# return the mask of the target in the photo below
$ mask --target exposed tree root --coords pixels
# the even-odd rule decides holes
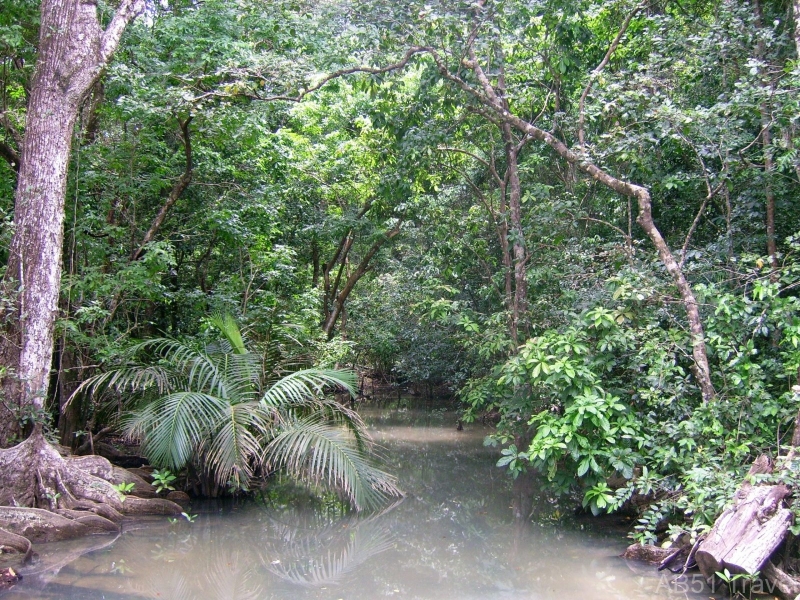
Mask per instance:
[[[792,577],[776,566],[769,560],[762,570],[763,577],[772,582],[783,597],[790,598],[795,598],[800,596],[800,581]]]
[[[181,506],[164,499],[155,498],[155,489],[141,478],[112,465],[106,459],[99,457],[64,457],[37,432],[21,444],[0,451],[0,546],[30,555],[30,542],[55,541],[95,533],[109,533],[118,532],[123,515],[168,514],[181,514]],[[133,492],[147,497],[123,496],[112,486],[120,483],[134,483]]]
[[[45,509],[18,507],[0,507],[0,523],[6,531],[24,537],[33,542],[47,542],[63,540],[98,532],[87,525]]]
[[[13,552],[23,555],[23,559],[26,563],[30,558],[32,554],[32,543],[26,538],[0,528],[0,553]]]
[[[124,505],[126,515],[179,515],[183,510],[179,505],[169,500],[162,498],[145,499],[132,496],[127,496]]]
[[[38,548],[33,561],[23,566],[20,561],[10,560],[6,566],[12,567],[16,572],[23,571],[26,582],[26,592],[29,598],[48,597],[44,590],[49,583],[56,579],[61,569],[77,560],[82,555],[109,547],[118,541],[118,536],[104,535],[102,536],[89,536],[71,541],[65,544],[44,545]],[[43,593],[37,595],[36,591],[42,591]],[[152,520],[148,525],[153,528]]]
[[[143,498],[157,498],[156,489],[142,477],[126,469],[111,464],[107,459],[100,456],[92,456],[69,457],[68,460],[71,464],[90,474],[105,480],[115,485],[123,483],[130,483],[134,484],[131,494]]]

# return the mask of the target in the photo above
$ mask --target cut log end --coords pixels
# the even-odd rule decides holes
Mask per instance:
[[[736,504],[721,515],[703,543],[699,547],[695,558],[702,573],[708,579],[726,568],[732,572],[753,574],[761,569],[784,540],[787,531],[792,522],[792,512],[786,508],[777,508],[790,493],[786,486],[750,486],[745,491],[744,497],[739,497]]]

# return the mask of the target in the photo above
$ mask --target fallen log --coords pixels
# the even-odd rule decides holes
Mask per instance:
[[[769,560],[764,566],[762,570],[762,575],[768,580],[773,583],[775,587],[784,597],[793,598],[800,596],[800,582],[789,575],[777,567]]]
[[[772,461],[766,456],[760,456],[753,464],[746,479],[734,496],[734,505],[723,512],[696,552],[695,559],[704,577],[710,580],[715,574],[727,568],[731,573],[745,573],[751,575],[761,570],[783,541],[792,522],[792,512],[782,505],[791,494],[791,490],[785,485],[773,485],[753,486],[751,482],[756,474],[766,474],[772,472]]]
[[[765,505],[771,497],[777,495],[784,498],[791,493],[785,486],[766,486],[762,488],[753,488],[744,499],[723,513],[696,554],[696,560],[701,571],[706,578],[710,578],[716,573],[726,568],[735,573],[753,574],[760,571],[785,538],[788,528],[792,523],[792,512],[784,507],[768,513],[764,512]]]
[[[794,516],[789,507],[789,500],[794,490],[785,484],[766,485],[754,485],[757,475],[773,473],[773,463],[768,456],[762,455],[755,460],[742,484],[734,495],[734,503],[718,517],[711,531],[693,547],[684,564],[681,574],[696,564],[707,581],[713,583],[718,574],[727,570],[732,576],[745,575],[752,585],[751,591],[765,583],[770,594],[777,593],[785,598],[800,600],[800,578],[793,576],[800,563],[796,557],[795,536],[791,536],[785,544]],[[661,559],[660,568],[669,568],[679,555],[670,555],[664,549],[632,545],[622,557],[656,563]],[[795,420],[795,427],[788,453],[777,460],[777,472],[798,471],[796,458],[800,444],[800,410]],[[792,387],[796,398],[800,401],[800,385]]]

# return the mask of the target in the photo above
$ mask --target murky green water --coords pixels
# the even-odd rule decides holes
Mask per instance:
[[[369,415],[374,437],[383,447],[388,469],[397,474],[408,497],[381,514],[363,517],[342,514],[335,507],[283,506],[277,502],[195,506],[196,521],[171,524],[165,519],[131,522],[117,538],[92,537],[74,542],[39,546],[40,562],[21,570],[26,579],[4,596],[3,600],[39,598],[80,599],[291,599],[350,600],[383,598],[443,600],[674,598],[691,589],[691,581],[679,583],[658,576],[652,568],[627,563],[617,557],[626,544],[619,532],[603,534],[575,523],[547,521],[524,528],[515,525],[510,515],[511,490],[506,476],[494,466],[495,452],[481,445],[486,431],[478,424],[457,433],[453,415],[407,411],[388,411]],[[541,514],[552,515],[555,507],[540,499]]]

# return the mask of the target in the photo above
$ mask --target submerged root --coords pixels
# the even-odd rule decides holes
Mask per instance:
[[[154,496],[152,487],[140,478],[111,465],[107,460],[99,457],[64,458],[38,432],[25,441],[11,448],[0,450],[0,546],[30,555],[30,542],[55,541],[95,533],[117,533],[123,515],[166,514],[180,514],[182,510],[179,505],[160,498],[140,498],[121,495],[113,486],[120,483],[134,483],[134,494],[138,491],[144,496]]]
[[[15,552],[22,555],[25,562],[29,560],[32,554],[32,544],[27,538],[10,532],[0,528],[0,553]]]

